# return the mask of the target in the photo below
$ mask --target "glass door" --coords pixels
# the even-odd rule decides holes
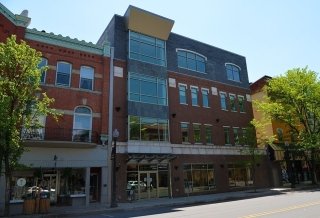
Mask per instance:
[[[158,196],[158,187],[157,172],[140,172],[139,175],[139,180],[137,184],[135,185],[137,186],[136,189],[138,189],[139,197],[139,199],[144,199],[157,198]]]
[[[42,179],[41,185],[43,189],[43,192],[48,192],[50,197],[50,202],[52,203],[56,203],[57,197],[56,198],[57,182],[57,174],[44,174],[43,177],[43,181]]]

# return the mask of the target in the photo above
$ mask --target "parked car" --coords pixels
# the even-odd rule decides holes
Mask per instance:
[[[142,191],[146,190],[146,185],[143,181],[137,182],[139,181],[128,181],[127,185],[127,189],[138,189],[138,185],[140,186],[140,190],[144,190]]]

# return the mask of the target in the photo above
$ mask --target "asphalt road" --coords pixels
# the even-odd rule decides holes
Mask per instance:
[[[210,203],[210,204],[174,207],[158,207],[140,210],[134,210],[111,212],[101,214],[81,216],[79,217],[96,218],[104,218],[108,217],[113,218],[127,218],[131,217],[158,218],[179,218],[181,217],[188,218],[254,218],[261,217],[284,218],[288,217],[293,218],[298,217],[309,218],[315,218],[320,217],[320,190],[309,190],[307,191],[302,191],[290,192],[279,195],[270,196],[241,200],[218,203]]]

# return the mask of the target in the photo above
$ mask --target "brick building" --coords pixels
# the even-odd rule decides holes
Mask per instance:
[[[182,196],[213,193],[251,188],[253,180],[249,167],[242,164],[244,160],[250,158],[241,151],[247,148],[239,142],[253,116],[251,98],[245,57],[171,32],[174,21],[129,5],[124,16],[115,15],[110,22],[96,44],[89,43],[54,34],[27,28],[30,18],[22,15],[14,15],[0,3],[1,9],[0,38],[3,42],[10,34],[15,34],[43,54],[43,64],[49,65],[49,69],[43,77],[42,88],[52,97],[56,99],[54,107],[62,112],[63,116],[57,124],[49,118],[44,119],[45,128],[36,130],[35,134],[26,134],[24,144],[31,150],[22,156],[21,163],[31,166],[31,170],[27,172],[16,172],[15,179],[24,178],[31,184],[39,170],[44,181],[52,186],[52,202],[58,204],[88,204],[95,201],[106,202],[108,193],[108,149],[100,139],[113,129],[118,129],[120,133],[118,140],[116,169],[117,177],[116,199],[122,202],[132,198],[141,199]],[[265,187],[273,185],[266,170],[267,161],[264,155],[258,166],[255,187]],[[114,83],[111,112],[109,108],[109,87],[110,81]],[[79,179],[83,182],[76,185],[68,182],[69,177]],[[113,128],[108,128],[109,114],[113,114]],[[109,77],[109,71],[113,72],[114,77]],[[114,60],[113,55],[110,48],[114,48]],[[128,193],[134,194],[128,198]]]

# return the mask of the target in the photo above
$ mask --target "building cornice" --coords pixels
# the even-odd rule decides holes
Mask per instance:
[[[99,55],[110,57],[110,45],[108,42],[106,43],[102,46],[94,44],[91,42],[86,42],[83,40],[78,40],[77,38],[73,39],[68,36],[65,37],[61,35],[57,35],[53,33],[47,33],[43,31],[39,31],[36,29],[26,29],[26,31],[25,38],[31,40],[37,41],[49,44],[63,47],[82,51]]]
[[[2,14],[15,25],[18,26],[25,27],[25,28],[30,24],[31,20],[32,19],[26,16],[14,14],[9,10],[2,4],[0,2],[0,13]]]

